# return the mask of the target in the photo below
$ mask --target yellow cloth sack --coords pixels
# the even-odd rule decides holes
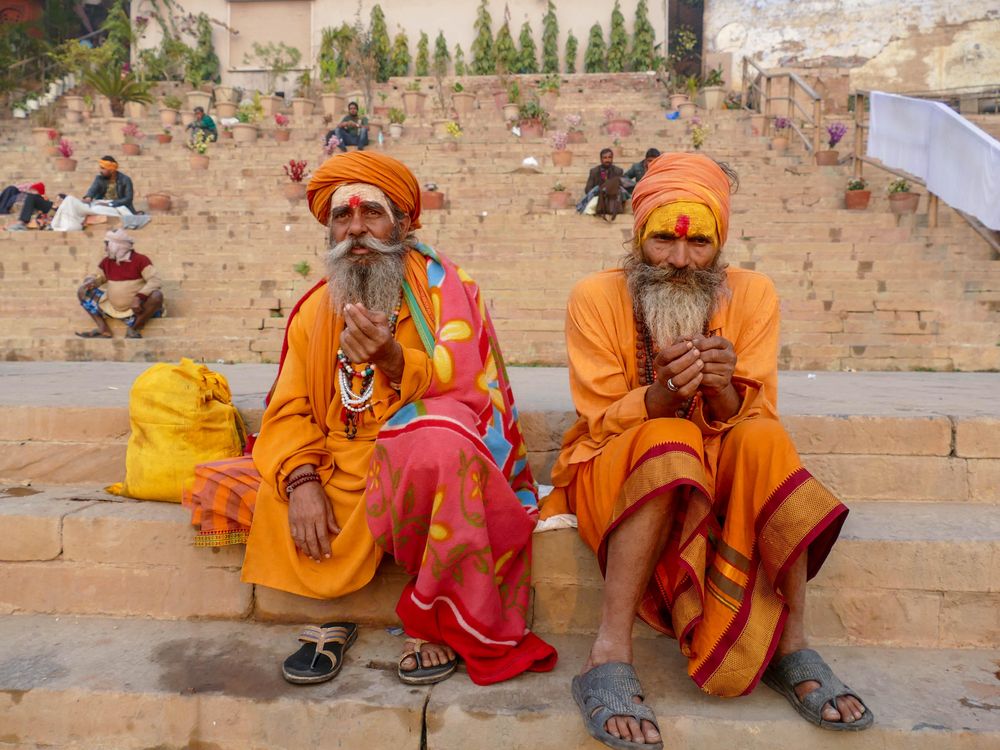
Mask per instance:
[[[180,502],[184,491],[193,483],[195,465],[241,455],[246,441],[246,430],[240,415],[232,403],[230,389],[225,377],[187,358],[182,358],[179,364],[159,363],[144,371],[135,381],[130,392],[129,409],[131,432],[127,448],[125,481],[105,488],[109,493],[145,500]]]

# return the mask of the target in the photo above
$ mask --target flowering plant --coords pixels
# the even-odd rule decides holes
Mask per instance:
[[[200,155],[205,155],[209,146],[209,139],[204,130],[197,130],[192,142],[189,144],[189,148]]]
[[[568,144],[568,133],[564,131],[554,131],[551,137],[551,145],[555,151],[562,151],[566,149]]]
[[[136,124],[129,122],[121,129],[126,139],[136,140],[140,140],[145,137],[144,134]]]
[[[290,122],[290,118],[280,113],[274,113],[274,119],[276,126],[280,128],[287,128]]]
[[[889,183],[887,191],[891,194],[910,192],[911,184],[904,178],[899,178]]]
[[[303,181],[306,172],[307,162],[303,160],[299,161],[292,159],[285,165],[283,167],[285,173],[292,182],[298,183]]]
[[[331,135],[328,141],[323,144],[323,151],[324,155],[329,156],[333,155],[341,143],[340,139],[335,135]]]
[[[70,141],[65,138],[61,138],[57,147],[60,155],[64,158],[71,158],[74,152],[74,149]]]
[[[464,133],[460,125],[457,121],[451,120],[445,126],[446,134],[453,139],[457,139],[463,136]]]
[[[59,134],[57,130],[50,128],[47,132],[47,136],[49,141],[57,141],[59,138]]]
[[[552,189],[553,192],[566,192],[566,187],[560,182],[556,182]]]
[[[791,124],[790,118],[780,117],[775,117],[773,125],[774,129],[780,131],[789,128]]]
[[[582,121],[582,116],[578,114],[569,114],[564,116],[564,121],[567,127],[567,131],[572,132],[576,132],[581,129]]]
[[[691,142],[694,149],[699,150],[704,143],[706,139],[708,132],[707,126],[702,125],[700,118],[694,117],[688,122],[687,131],[691,138]]]
[[[851,191],[858,191],[863,190],[867,187],[867,183],[864,179],[860,178],[852,178],[848,180],[848,181],[846,190]]]
[[[829,148],[833,149],[843,138],[847,131],[847,127],[844,123],[837,121],[827,126],[826,129],[828,140]]]

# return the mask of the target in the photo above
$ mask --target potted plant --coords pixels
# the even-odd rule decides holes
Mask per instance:
[[[232,126],[237,118],[226,118],[225,122],[220,121],[221,129],[221,138],[228,140],[233,140],[233,133]]]
[[[438,189],[437,183],[429,182],[424,184],[421,194],[421,206],[423,210],[442,210],[444,207],[444,193]]]
[[[339,138],[335,135],[331,134],[328,140],[323,143],[323,154],[327,157],[334,155],[337,151],[341,143]]]
[[[582,129],[582,116],[578,114],[569,114],[564,116],[564,121],[566,125],[566,130],[569,144],[578,144],[586,142],[586,137]]]
[[[389,121],[389,134],[391,138],[397,139],[401,137],[403,133],[403,124],[406,119],[406,113],[401,109],[393,107],[389,109],[388,115]]]
[[[542,137],[544,131],[548,124],[548,113],[541,106],[538,101],[532,100],[521,105],[518,110],[518,122],[522,138],[529,137]]]
[[[235,117],[238,106],[238,101],[231,98],[236,95],[234,89],[227,87],[216,87],[215,92],[215,111],[217,116],[221,119],[229,119]],[[224,98],[220,98],[220,92],[224,89],[230,92],[229,96]]]
[[[608,135],[615,137],[626,137],[631,135],[633,130],[633,120],[620,114],[616,110],[608,108],[604,112],[605,121],[604,126]]]
[[[373,107],[373,116],[388,116],[389,111],[391,108],[386,102],[388,98],[388,94],[383,91],[378,91],[377,95],[379,99],[379,104]]]
[[[560,76],[556,73],[548,74],[538,85],[537,89],[542,106],[547,109],[551,109],[555,107],[559,97],[561,82]]]
[[[66,172],[75,171],[77,165],[77,161],[71,158],[74,152],[74,149],[70,141],[63,137],[59,142],[58,147],[59,153],[59,157],[54,160],[55,168],[59,171]]]
[[[839,162],[839,153],[835,148],[847,132],[847,128],[844,123],[837,121],[830,124],[826,127],[828,150],[816,152],[816,161],[817,165],[828,166],[836,166]]]
[[[170,194],[165,192],[152,192],[147,195],[147,206],[150,211],[160,211],[165,212],[170,210],[172,206],[172,199]]]
[[[708,128],[698,117],[694,117],[690,121],[687,127],[687,132],[691,139],[691,145],[694,150],[700,150],[704,144],[708,133]]]
[[[722,74],[722,66],[710,70],[703,81],[701,90],[704,101],[704,105],[707,110],[716,110],[722,108],[726,98],[726,94],[724,86],[724,80]]]
[[[475,95],[465,91],[463,85],[457,81],[452,85],[452,105],[459,118],[463,115],[469,114],[473,111],[475,103]]]
[[[426,94],[421,91],[421,84],[419,79],[413,79],[406,87],[402,94],[405,114],[411,117],[421,116],[424,109],[424,102],[426,98]]]
[[[517,80],[509,81],[506,91],[507,102],[502,107],[504,122],[512,122],[518,119],[520,104],[520,88]]]
[[[450,151],[457,151],[459,140],[464,134],[460,124],[454,120],[449,120],[446,125],[445,128],[447,138],[446,143],[446,149]]]
[[[791,122],[788,118],[782,117],[776,117],[773,122],[773,127],[774,135],[771,139],[770,144],[770,149],[779,153],[783,152],[788,148],[789,142],[786,132],[790,127]]]
[[[858,178],[853,178],[848,181],[845,193],[845,200],[846,208],[852,210],[862,210],[867,208],[869,204],[871,193],[867,188],[867,183],[864,179]]]
[[[165,127],[171,126],[177,123],[180,108],[182,105],[180,98],[175,95],[171,94],[163,97],[159,110],[161,125]]]
[[[12,104],[12,113],[14,118],[19,119],[26,119],[28,116],[28,110],[23,100]]]
[[[551,144],[553,149],[552,156],[553,165],[557,167],[567,167],[571,165],[573,156],[572,152],[567,149],[568,143],[568,133],[565,131],[554,131],[551,137]]]
[[[165,126],[162,128],[162,132],[158,133],[156,137],[159,144],[169,144],[172,140],[172,134],[170,126]]]
[[[290,182],[284,186],[284,193],[286,198],[290,201],[302,200],[306,197],[307,187],[303,180],[306,175],[307,162],[303,160],[299,161],[292,159],[287,164],[283,166],[284,171]]]
[[[566,188],[561,182],[556,182],[548,196],[548,204],[551,209],[557,210],[570,208],[572,205],[572,196]]]
[[[130,102],[151,103],[152,99],[149,93],[149,85],[136,79],[132,72],[122,73],[112,67],[93,71],[86,78],[86,82],[99,94],[107,98],[111,114],[109,133],[111,143],[119,145],[124,142],[121,130],[125,123],[124,112],[126,104]]]
[[[684,87],[686,94],[686,99],[677,105],[677,109],[681,118],[688,118],[694,116],[696,109],[696,105],[695,101],[700,87],[700,81],[698,76],[692,75],[684,79]]]
[[[256,141],[258,136],[258,128],[256,123],[259,121],[260,115],[259,111],[254,103],[248,103],[241,104],[237,111],[236,116],[238,122],[233,125],[233,137],[235,142],[240,143],[252,143]]]
[[[899,215],[904,214],[915,213],[919,202],[920,194],[911,191],[911,183],[904,178],[898,178],[890,183],[888,187],[888,194],[890,209],[893,213]]]
[[[286,142],[290,140],[290,131],[288,128],[290,122],[290,118],[280,113],[274,113],[274,120],[276,127],[274,134],[275,140],[281,142]]]
[[[58,143],[60,139],[60,135],[58,131],[54,129],[50,129],[47,131],[48,145],[48,155],[51,157],[56,157],[60,156]]]
[[[198,130],[193,140],[188,146],[192,153],[189,158],[189,162],[191,170],[207,170],[209,166],[209,157],[207,154],[210,142],[208,137],[204,131]]]
[[[310,71],[306,70],[299,75],[297,83],[298,85],[296,95],[292,100],[292,110],[295,117],[302,119],[312,115],[315,106],[315,102],[312,97],[312,84]]]
[[[235,96],[235,90],[233,87],[221,85],[216,85],[213,90],[214,101],[217,109],[220,103],[236,105],[239,99],[240,98]]]
[[[139,142],[145,137],[141,130],[136,124],[129,122],[122,128],[122,132],[124,139],[122,146],[122,153],[126,155],[135,156],[141,154],[141,146]]]

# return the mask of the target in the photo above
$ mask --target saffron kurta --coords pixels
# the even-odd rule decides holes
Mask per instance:
[[[570,296],[566,325],[571,391],[580,418],[567,433],[553,475],[555,490],[542,507],[543,518],[562,512],[576,512],[581,536],[596,553],[604,570],[608,534],[647,500],[673,491],[681,498],[667,546],[640,605],[639,615],[660,631],[676,637],[689,661],[689,675],[707,692],[730,697],[752,691],[776,646],[788,610],[777,588],[786,569],[808,548],[810,577],[819,569],[848,511],[805,470],[777,418],[777,354],[780,306],[770,279],[755,272],[729,268],[726,279],[730,294],[709,322],[709,333],[731,340],[738,358],[733,382],[743,401],[737,414],[726,422],[708,422],[698,395],[688,418],[648,418],[638,372],[636,323],[623,271],[606,271],[580,281]]]

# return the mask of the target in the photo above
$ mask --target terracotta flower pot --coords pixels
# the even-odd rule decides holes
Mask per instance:
[[[68,111],[75,112],[82,112],[84,108],[84,100],[82,96],[76,95],[67,95],[63,97]]]
[[[71,158],[59,157],[54,160],[54,164],[57,171],[66,172],[76,171],[77,161]]]
[[[232,103],[234,98],[234,88],[227,86],[216,86],[214,89],[214,96],[217,107],[221,103]]]
[[[65,114],[65,121],[70,124],[77,124],[83,121],[83,115],[81,111],[72,110],[68,110]]]
[[[817,151],[815,155],[816,159],[816,164],[820,166],[837,166],[839,162],[839,152],[836,150],[825,150],[821,151]]]
[[[172,140],[172,135],[165,133],[161,133],[156,135],[157,141],[160,144],[169,144]]]
[[[678,109],[680,105],[688,101],[688,96],[685,94],[679,93],[670,95],[669,99],[670,107],[673,109]]]
[[[252,143],[256,141],[258,136],[258,130],[257,126],[251,123],[235,123],[232,127],[234,141],[238,143]]]
[[[567,167],[572,164],[573,156],[571,151],[563,149],[564,150],[554,150],[552,153],[552,161],[554,166],[559,167]]]
[[[771,139],[770,146],[771,150],[780,153],[788,149],[789,139],[784,136],[776,136]]]
[[[322,102],[324,114],[336,117],[342,115],[346,109],[346,99],[342,94],[336,93],[324,93],[322,96]]]
[[[32,128],[32,139],[35,146],[42,147],[48,146],[49,142],[48,133],[51,128],[43,127]]]
[[[197,90],[185,92],[185,97],[187,109],[192,110],[196,107],[200,107],[207,111],[211,102],[211,94],[208,92]]]
[[[871,192],[867,190],[849,190],[845,192],[845,204],[847,209],[854,210],[862,210],[868,207],[871,195]]]
[[[172,200],[170,195],[165,193],[154,193],[156,192],[147,194],[147,199],[148,209],[152,211],[170,211],[172,204]]]
[[[521,138],[539,138],[543,136],[544,132],[544,127],[540,121],[536,120],[524,120],[520,122]]]
[[[440,210],[444,208],[444,193],[440,191],[421,191],[421,206],[423,210]]]
[[[630,119],[622,118],[617,118],[606,122],[606,129],[609,136],[626,137],[631,135],[633,131],[633,124]]]
[[[233,134],[232,130],[228,129],[224,129],[221,133],[221,139],[233,140]]]
[[[167,127],[175,125],[177,123],[179,111],[175,109],[161,108],[159,111],[160,120],[162,127]]]
[[[394,139],[402,137],[404,128],[402,124],[398,123],[389,123],[389,136]]]
[[[125,141],[125,136],[122,131],[123,127],[127,124],[128,120],[122,116],[121,118],[113,117],[108,119],[108,134],[109,142],[114,145],[122,145]]]
[[[424,101],[427,95],[422,92],[414,91],[404,91],[402,95],[403,98],[404,110],[407,116],[414,117],[422,115],[424,107]]]
[[[518,118],[519,106],[516,104],[507,103],[502,106],[503,115],[505,122],[512,122]]]
[[[919,203],[920,194],[912,192],[898,192],[889,194],[889,203],[891,212],[898,215],[903,214],[915,213]]]
[[[564,190],[565,191],[558,191],[550,192],[548,196],[548,204],[551,209],[557,210],[570,208],[572,205],[572,196],[569,192]]]
[[[234,117],[238,108],[237,104],[230,102],[217,102],[215,107],[216,113],[219,118],[230,118]]]
[[[472,93],[464,92],[456,92],[452,94],[452,100],[454,109],[459,116],[470,114],[473,110],[475,106],[475,97]]]
[[[316,103],[311,99],[307,98],[297,97],[292,99],[292,110],[294,116],[301,119],[312,115]]]
[[[693,102],[685,101],[678,106],[680,117],[686,119],[694,116],[696,112],[696,106]]]
[[[304,182],[289,182],[284,185],[283,191],[286,199],[293,201],[303,200],[306,196],[307,188],[307,184]]]
[[[572,130],[568,132],[568,144],[580,144],[588,142],[583,131],[576,130]]]
[[[279,128],[274,131],[274,137],[276,141],[281,142],[286,142],[290,140],[291,131],[286,128]]]
[[[125,109],[127,117],[134,120],[146,118],[146,105],[139,102],[128,102]]]
[[[704,101],[706,110],[717,110],[722,108],[725,100],[726,90],[722,87],[707,87],[702,90],[702,94]]]
[[[191,170],[207,170],[210,162],[208,155],[196,154],[192,154],[189,158],[189,162]]]
[[[134,143],[125,143],[121,145],[122,154],[130,156],[137,156],[141,154],[141,145]]]

